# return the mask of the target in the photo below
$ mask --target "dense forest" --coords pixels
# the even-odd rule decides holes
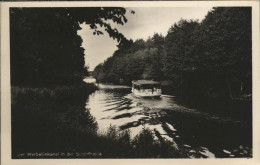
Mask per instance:
[[[131,84],[131,80],[142,79],[152,79],[167,83],[172,88],[168,88],[163,92],[168,92],[178,96],[179,100],[185,101],[189,100],[189,102],[212,98],[225,98],[225,99],[241,97],[249,97],[252,92],[252,49],[251,20],[251,8],[241,7],[230,8],[217,7],[209,11],[205,18],[200,22],[196,20],[181,20],[170,27],[166,36],[163,36],[157,33],[145,40],[141,39],[134,41],[130,40],[127,44],[118,46],[118,48],[111,57],[96,67],[93,72],[94,77],[100,82]]]
[[[10,34],[11,86],[11,104],[12,158],[32,158],[24,153],[33,152],[103,152],[98,157],[118,156],[119,153],[128,154],[119,149],[125,150],[119,141],[124,139],[128,140],[127,149],[130,152],[131,147],[130,140],[126,134],[126,138],[120,135],[114,130],[115,136],[111,137],[105,134],[97,136],[97,132],[98,126],[94,118],[85,107],[89,94],[96,90],[95,84],[87,84],[83,82],[83,78],[89,75],[88,68],[85,67],[84,54],[81,37],[77,35],[81,23],[87,23],[93,30],[93,35],[99,35],[104,33],[98,30],[98,25],[102,26],[112,39],[116,39],[121,45],[127,40],[118,30],[111,27],[107,20],[122,25],[127,22],[125,15],[127,11],[125,8],[112,8],[92,7],[90,8],[10,8]],[[91,157],[87,155],[80,157]],[[109,145],[113,145],[113,150]],[[46,158],[51,158],[47,154]],[[77,156],[69,155],[73,158]],[[43,158],[35,156],[34,158]],[[139,142],[137,138],[136,143]],[[62,156],[55,156],[59,158]]]
[[[93,35],[99,35],[104,33],[98,29],[98,25],[104,28],[111,38],[115,39],[122,44],[126,39],[118,30],[111,27],[107,20],[122,25],[128,21],[125,16],[126,10],[125,8],[112,8],[93,7],[89,8],[10,8],[10,18],[11,66],[11,86],[36,87],[55,87],[61,85],[71,85],[80,84],[83,78],[88,75],[88,68],[85,67],[84,54],[84,49],[81,47],[82,41],[81,37],[77,35],[77,31],[81,29],[79,24],[84,23],[89,25],[93,31]]]
[[[41,157],[28,157],[25,153],[56,152],[89,152],[98,154],[90,157],[117,158],[176,157],[186,157],[186,155],[172,147],[172,142],[162,139],[154,141],[151,131],[144,129],[131,141],[129,132],[118,132],[113,126],[103,134],[98,134],[98,125],[95,119],[86,107],[86,101],[91,93],[98,88],[93,84],[85,84],[83,79],[90,74],[84,60],[84,50],[82,46],[82,38],[76,34],[82,23],[88,24],[93,30],[93,35],[104,34],[97,27],[103,27],[110,37],[118,41],[118,50],[102,64],[98,65],[91,74],[100,82],[120,84],[130,84],[133,79],[152,79],[164,82],[167,86],[168,91],[174,93],[181,101],[189,100],[195,102],[211,98],[220,98],[249,97],[252,92],[252,63],[251,8],[215,8],[209,12],[202,22],[191,20],[181,20],[170,28],[167,35],[163,36],[156,33],[146,40],[140,39],[134,41],[128,40],[118,30],[113,28],[108,22],[124,25],[127,21],[125,8],[110,7],[91,7],[87,8],[10,8],[10,47],[11,91],[11,111],[12,159],[35,158]],[[76,156],[60,157],[62,156],[50,157],[47,154],[46,158],[74,158]],[[90,155],[85,155],[77,157],[84,158]]]

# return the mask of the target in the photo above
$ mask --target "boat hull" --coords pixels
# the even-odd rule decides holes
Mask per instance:
[[[138,98],[143,98],[148,99],[153,98],[151,99],[156,98],[160,98],[161,96],[161,94],[147,95],[142,95],[134,93],[133,94],[134,96]]]

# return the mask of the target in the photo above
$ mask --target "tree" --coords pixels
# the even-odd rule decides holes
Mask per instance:
[[[153,47],[158,48],[159,50],[163,50],[162,49],[164,45],[164,38],[161,34],[155,33],[154,33],[153,37],[151,39],[153,43]]]
[[[241,7],[228,7],[220,8],[213,8],[213,10],[209,12],[205,19],[202,21],[201,26],[199,33],[200,41],[197,45],[201,48],[200,59],[204,60],[202,62],[201,69],[211,73],[211,75],[215,75],[215,80],[217,79],[219,83],[224,85],[218,87],[221,90],[226,89],[225,93],[227,93],[231,97],[240,95],[244,93],[251,93],[252,87],[252,40],[251,29],[252,25],[251,18],[251,8]]]
[[[192,51],[194,47],[194,42],[193,37],[195,29],[198,28],[199,24],[197,21],[189,20],[191,21],[184,20],[180,20],[179,22],[174,24],[169,30],[167,35],[165,39],[165,53],[163,58],[164,70],[165,73],[168,78],[178,76],[175,74],[180,74],[184,71],[191,71],[194,67],[194,55]]]
[[[92,7],[90,8],[10,8],[10,30],[11,34],[10,38],[11,42],[11,85],[34,86],[50,86],[76,84],[80,83],[86,74],[86,70],[84,62],[84,50],[81,46],[82,40],[77,34],[77,30],[80,30],[80,24],[84,22],[88,24],[93,30],[93,34],[99,35],[104,33],[99,30],[97,25],[103,27],[108,34],[122,44],[126,41],[125,37],[116,29],[113,29],[109,23],[105,20],[109,20],[122,25],[127,22],[125,15],[127,9],[121,8],[114,8]]]
[[[211,99],[222,98],[228,101],[230,97],[238,97],[244,94],[250,94],[252,91],[252,46],[251,29],[252,25],[251,20],[251,8],[243,7],[227,7],[223,8],[219,7],[209,11],[205,18],[201,23],[196,20],[181,20],[170,27],[168,33],[165,38],[157,33],[150,37],[145,41],[140,39],[129,44],[127,48],[120,47],[113,55],[113,62],[111,63],[113,75],[116,79],[122,78],[128,80],[129,84],[132,80],[142,78],[160,80],[172,80],[174,88],[173,92],[180,100],[193,101],[195,105],[198,102],[202,102],[206,99]]]

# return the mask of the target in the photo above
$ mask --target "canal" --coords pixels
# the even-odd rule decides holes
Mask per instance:
[[[99,89],[90,95],[88,100],[86,102],[86,110],[91,112],[98,124],[99,132],[101,133],[106,131],[109,126],[116,126],[119,130],[123,130],[127,129],[131,131],[131,137],[133,138],[144,128],[148,128],[153,131],[155,139],[164,138],[173,142],[187,154],[191,158],[213,158],[252,157],[252,129],[250,123],[229,117],[220,116],[203,111],[188,108],[177,103],[175,96],[167,95],[162,95],[160,99],[140,99],[133,96],[130,87],[126,86],[103,84],[97,84]],[[86,80],[86,82],[94,82],[93,79]]]

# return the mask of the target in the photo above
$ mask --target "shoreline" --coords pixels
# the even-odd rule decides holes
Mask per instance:
[[[151,131],[146,129],[141,132],[132,140],[128,137],[130,136],[128,131],[120,131],[113,127],[111,127],[102,134],[97,133],[98,126],[95,119],[85,107],[85,102],[91,92],[93,92],[95,87],[94,84],[85,85],[76,87],[57,87],[53,90],[45,88],[28,88],[12,87],[12,159],[26,159],[33,158],[38,159],[43,158],[47,158],[46,156],[40,157],[32,153],[80,153],[102,153],[96,156],[103,158],[148,158],[165,157],[170,158],[185,157],[185,155],[180,155],[181,153],[171,146],[171,142],[164,140],[153,140]],[[93,158],[92,154],[80,154],[77,156],[73,154],[65,157],[70,158]],[[64,154],[63,156],[54,154],[52,157],[48,156],[48,158],[64,158]],[[143,138],[148,140],[142,141]],[[31,155],[26,155],[31,152]],[[92,88],[85,88],[87,86]],[[88,90],[83,90],[84,88]]]

